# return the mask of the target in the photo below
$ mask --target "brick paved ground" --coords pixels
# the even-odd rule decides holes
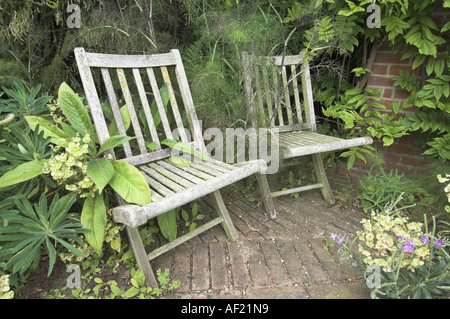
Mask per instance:
[[[180,281],[181,286],[167,298],[227,298],[314,299],[337,298],[347,299],[369,298],[368,290],[364,286],[362,273],[347,260],[341,260],[336,246],[329,250],[324,249],[322,237],[327,236],[332,232],[342,234],[354,234],[360,227],[360,220],[365,216],[361,209],[349,204],[349,199],[354,197],[359,174],[349,175],[343,166],[330,168],[327,172],[333,189],[336,193],[337,204],[331,207],[324,202],[319,191],[303,192],[300,197],[285,196],[274,199],[278,214],[277,218],[273,220],[266,215],[264,209],[257,202],[246,199],[241,192],[231,189],[224,190],[224,198],[240,237],[236,242],[228,241],[224,232],[220,226],[212,229],[152,261],[154,269],[169,268],[173,279]],[[201,214],[214,214],[211,203],[208,199],[199,203]]]

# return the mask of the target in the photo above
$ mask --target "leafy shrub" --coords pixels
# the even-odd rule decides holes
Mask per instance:
[[[23,84],[19,82],[14,82],[14,88],[10,89],[2,86],[3,91],[8,95],[9,99],[1,100],[2,112],[14,114],[16,117],[21,119],[12,125],[16,126],[23,122],[23,116],[28,115],[38,115],[47,111],[46,103],[52,98],[47,93],[41,94],[38,98],[38,95],[41,89],[41,85],[37,85],[36,87],[27,87]]]
[[[12,273],[18,273],[23,274],[31,265],[36,266],[40,259],[43,251],[46,252],[49,258],[49,264],[48,275],[50,275],[56,260],[57,251],[56,250],[58,243],[78,256],[83,256],[82,252],[66,241],[71,240],[81,244],[78,234],[86,231],[75,217],[68,213],[76,199],[76,195],[69,195],[59,198],[59,194],[55,194],[50,206],[48,206],[46,194],[42,194],[39,199],[39,203],[33,205],[27,200],[16,201],[17,210],[10,210],[2,211],[0,216],[2,220],[0,227],[0,242],[4,243],[0,252],[0,259],[9,259],[4,266],[5,269],[11,269]]]
[[[448,297],[448,288],[450,284],[450,257],[447,252],[448,242],[435,236],[435,223],[430,231],[425,217],[424,223],[409,222],[407,217],[402,216],[400,211],[391,212],[387,211],[377,213],[373,212],[369,219],[362,219],[363,230],[358,232],[349,244],[349,237],[332,234],[330,239],[342,246],[338,249],[346,259],[351,257],[364,272],[368,288],[372,289],[371,298],[405,299],[416,298],[443,298]],[[358,254],[353,247],[356,243],[358,247]]]

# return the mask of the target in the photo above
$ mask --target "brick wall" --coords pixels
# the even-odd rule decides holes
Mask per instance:
[[[392,103],[397,102],[400,106],[404,99],[408,96],[408,92],[398,87],[393,86],[395,81],[391,78],[399,75],[400,70],[414,73],[419,77],[423,76],[419,68],[412,70],[412,58],[402,60],[402,52],[395,53],[395,48],[390,46],[386,43],[381,45],[377,51],[372,69],[372,73],[367,82],[367,88],[374,89],[381,89],[382,91],[378,96],[385,99],[379,102],[386,106],[386,111],[381,111],[392,114],[391,107]],[[382,154],[385,162],[385,169],[395,169],[406,174],[414,174],[419,172],[420,168],[426,164],[427,160],[422,154],[423,150],[418,148],[413,145],[414,139],[411,135],[396,139],[392,146],[384,147],[381,142],[375,142],[374,145]],[[403,116],[408,113],[414,112],[414,109],[410,108],[400,111],[399,115]]]
[[[366,87],[373,89],[381,89],[382,91],[378,96],[385,100],[379,102],[384,104],[387,108],[386,112],[392,113],[390,109],[391,105],[394,101],[400,105],[407,96],[408,98],[408,92],[398,87],[393,86],[395,81],[390,77],[398,76],[400,71],[406,71],[414,73],[420,78],[426,75],[422,67],[412,70],[412,58],[402,60],[403,51],[396,53],[395,47],[390,46],[387,42],[378,48],[371,71],[373,72],[368,79]],[[380,141],[373,144],[380,151],[384,158],[386,170],[396,169],[406,175],[420,173],[423,166],[431,160],[422,156],[423,150],[414,146],[414,137],[410,135],[398,139],[390,146],[384,147]],[[446,22],[450,20],[450,10],[444,10],[433,13],[432,18],[438,26],[443,26]],[[403,116],[408,113],[416,111],[412,108],[407,108],[398,115]],[[360,160],[357,165],[363,168],[368,168]]]

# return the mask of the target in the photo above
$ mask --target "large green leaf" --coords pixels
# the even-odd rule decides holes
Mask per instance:
[[[93,126],[88,112],[86,108],[83,104],[81,100],[77,95],[67,84],[63,82],[60,86],[58,93],[58,101],[61,108],[64,114],[74,128],[78,132],[83,136],[88,133],[93,139],[95,135]]]
[[[102,254],[102,246],[104,241],[105,235],[107,215],[106,214],[106,210],[102,194],[98,194],[94,197],[88,196],[85,201],[83,207],[81,215],[81,222],[85,228],[86,228],[92,231],[84,234],[88,242],[91,246],[97,253],[100,257]]]
[[[144,177],[137,168],[124,161],[116,161],[112,163],[114,170],[114,174],[109,184],[120,196],[128,202],[142,206],[151,203],[151,198],[150,189]]]
[[[100,154],[109,149],[111,149],[117,146],[122,144],[127,141],[134,139],[134,137],[130,137],[126,136],[116,135],[117,136],[112,136],[110,137],[104,142],[99,150],[98,154]]]
[[[164,237],[170,241],[176,240],[177,234],[177,233],[176,211],[172,210],[170,211],[165,213],[158,216],[157,217],[158,224],[160,228],[161,232]]]
[[[86,174],[92,179],[92,181],[96,184],[99,189],[100,194],[104,188],[109,182],[114,174],[114,168],[111,162],[104,158],[99,158],[97,159],[93,159],[88,162]]]
[[[123,123],[125,130],[126,131],[130,126],[131,122],[131,118],[126,104],[124,106],[120,108],[120,113]],[[109,129],[109,135],[111,136],[115,135],[119,135],[119,134],[116,122],[114,121],[112,121],[112,122]]]
[[[0,178],[0,188],[3,188],[29,180],[43,173],[44,165],[49,160],[34,160],[29,162],[24,163],[7,172],[2,176]]]
[[[52,143],[62,146],[65,146],[65,143],[59,143],[58,141],[61,139],[70,140],[70,135],[60,129],[56,126],[45,119],[41,117],[35,116],[23,116],[32,130],[34,131],[37,125],[39,125],[39,131],[44,131],[44,138],[50,137]]]

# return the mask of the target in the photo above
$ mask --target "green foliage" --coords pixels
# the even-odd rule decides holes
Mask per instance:
[[[102,245],[105,237],[106,225],[106,204],[102,192],[107,185],[111,186],[118,194],[128,202],[143,206],[151,202],[150,189],[142,174],[133,166],[123,161],[110,162],[109,158],[101,157],[105,152],[133,139],[125,136],[110,136],[97,151],[95,132],[87,109],[80,98],[67,84],[63,82],[59,90],[58,103],[64,115],[72,126],[69,133],[64,130],[40,117],[26,117],[31,128],[43,133],[45,137],[51,138],[53,143],[57,144],[56,150],[65,149],[64,153],[54,155],[48,162],[49,164],[45,170],[41,169],[41,173],[50,173],[51,177],[60,184],[64,184],[66,189],[77,193],[86,198],[80,218],[91,233],[86,235],[86,239],[100,256],[102,252]],[[83,139],[79,138],[82,133]],[[15,171],[13,175],[17,175]]]
[[[415,272],[408,271],[404,269],[400,269],[398,273],[380,273],[381,286],[375,289],[370,293],[373,299],[383,298],[394,299],[431,299],[444,298],[448,297],[448,288],[450,284],[449,274],[450,262],[450,258],[438,257],[437,262],[432,265],[424,265],[417,267]]]
[[[46,252],[49,258],[49,264],[48,275],[50,275],[56,260],[56,250],[58,243],[73,253],[79,256],[83,256],[82,252],[69,243],[67,240],[71,240],[78,243],[82,243],[76,234],[88,231],[69,213],[69,211],[77,198],[73,195],[67,195],[61,198],[56,193],[50,205],[48,207],[46,194],[42,194],[38,204],[33,205],[27,200],[16,201],[17,210],[7,210],[1,212],[2,224],[0,227],[0,240],[3,244],[3,248],[0,252],[0,257],[3,259],[8,256],[8,260],[5,265],[5,269],[11,269],[11,273],[18,273],[22,274],[31,266],[37,264],[43,251]]]
[[[106,210],[104,200],[101,192],[94,197],[88,196],[85,201],[83,207],[81,214],[81,223],[88,229],[92,232],[84,234],[86,239],[98,255],[101,256],[102,254],[102,246],[105,239],[105,234],[107,219]]]
[[[168,212],[157,216],[157,219],[159,227],[163,236],[170,241],[176,240],[177,236],[177,212],[176,210],[172,210]]]
[[[41,174],[42,174],[45,164],[48,160],[33,160],[19,165],[13,169],[8,171],[0,177],[0,188],[4,188],[20,183],[27,181]]]
[[[123,198],[128,202],[137,204],[143,206],[151,202],[150,192],[149,187],[143,176],[138,169],[124,161],[114,161],[112,164],[114,168],[114,174],[108,184]]]
[[[448,150],[445,137],[448,132],[449,94],[448,42],[444,38],[444,33],[448,26],[438,26],[428,14],[442,7],[439,2],[433,0],[423,1],[381,0],[376,3],[381,9],[381,28],[370,29],[364,24],[367,17],[366,7],[373,1],[352,1],[338,0],[328,1],[329,5],[311,29],[307,30],[309,44],[305,46],[308,53],[322,63],[326,56],[324,50],[331,56],[333,50],[339,50],[340,58],[333,59],[340,62],[343,67],[335,71],[339,76],[332,81],[333,73],[328,71],[325,76],[319,76],[315,85],[315,96],[325,110],[323,114],[338,119],[339,134],[343,134],[339,123],[343,120],[345,129],[362,127],[375,138],[382,140],[386,147],[396,139],[411,132],[417,133],[425,155],[438,158],[444,162],[448,160]],[[379,42],[386,39],[397,48],[406,48],[403,59],[412,58],[413,69],[422,68],[429,77],[423,82],[418,80],[416,75],[400,71],[400,76],[395,77],[395,85],[407,90],[411,95],[401,105],[394,103],[391,107],[392,115],[371,109],[385,109],[380,102],[371,103],[367,112],[364,108],[364,96],[353,89],[353,84],[363,73],[358,71],[352,76],[344,70],[362,70],[368,67],[360,62],[367,58],[366,52],[370,49],[370,44]],[[398,116],[402,111],[411,106],[418,108],[416,113],[407,112],[405,119]],[[298,15],[302,15],[300,2],[295,1],[290,4],[294,8]],[[368,102],[373,101],[370,93],[365,95]],[[364,115],[363,124],[357,116]],[[344,54],[351,54],[350,58]],[[354,108],[361,106],[361,110]],[[315,52],[320,47],[321,51]]]
[[[0,142],[0,146],[2,165],[0,165],[0,171],[7,171],[12,169],[21,164],[31,161],[48,159],[53,151],[49,148],[50,138],[44,138],[44,132],[32,131],[27,127],[25,130],[16,128],[8,128],[8,132],[3,135],[4,140]]]
[[[182,218],[185,222],[185,227],[189,227],[189,231],[193,231],[197,226],[196,220],[197,221],[201,220],[205,217],[204,216],[203,214],[198,214],[198,207],[197,203],[191,203],[191,218],[189,215],[188,211],[183,208],[182,207],[181,214]]]
[[[83,104],[81,100],[77,95],[67,84],[63,82],[59,87],[58,96],[58,102],[64,114],[69,121],[72,126],[81,136],[85,136],[87,133],[91,137],[95,137],[94,129],[87,109]]]
[[[433,58],[428,58],[426,67],[428,75],[435,74],[435,78],[428,78],[422,87],[414,74],[403,72],[396,78],[395,84],[405,89],[411,94],[404,102],[404,106],[413,106],[417,107],[417,112],[412,114],[407,114],[402,123],[412,131],[421,133],[421,142],[424,148],[428,148],[424,153],[424,155],[437,158],[444,162],[450,159],[450,150],[448,144],[450,128],[450,124],[448,121],[450,110],[450,91],[449,86],[450,76],[442,74],[442,68],[439,66],[436,70],[436,65],[442,65]]]
[[[360,184],[362,192],[362,197],[364,204],[364,211],[368,212],[373,211],[382,211],[386,209],[392,209],[394,204],[398,204],[395,199],[406,200],[409,202],[414,202],[414,191],[410,189],[409,185],[405,182],[404,175],[392,170],[386,173],[384,169],[380,169],[378,172],[369,174],[366,178],[360,180]]]
[[[407,134],[408,128],[400,123],[397,117],[402,108],[395,102],[392,103],[391,108],[393,114],[385,113],[381,113],[380,110],[385,110],[386,106],[378,101],[383,99],[374,96],[380,93],[380,90],[372,90],[367,88],[363,90],[356,88],[346,90],[336,102],[332,94],[322,93],[318,95],[318,100],[324,103],[326,108],[323,108],[323,114],[330,117],[343,121],[345,131],[351,131],[357,128],[358,135],[368,135],[374,138],[383,140],[383,146],[388,146],[392,144],[395,138],[398,138]],[[366,162],[365,155],[369,155],[373,154],[374,148],[370,146],[354,148],[341,154],[341,156],[348,158],[347,164],[349,169],[353,166],[354,162],[357,157]],[[353,137],[357,134],[353,132]]]
[[[41,84],[30,88],[19,82],[14,82],[14,88],[10,89],[2,86],[3,91],[8,95],[9,99],[4,100],[0,100],[0,104],[2,107],[2,112],[15,114],[16,118],[21,118],[24,116],[37,115],[41,114],[47,110],[46,105],[52,97],[45,93],[38,96],[41,89]],[[23,120],[19,120],[13,125],[19,125]]]

